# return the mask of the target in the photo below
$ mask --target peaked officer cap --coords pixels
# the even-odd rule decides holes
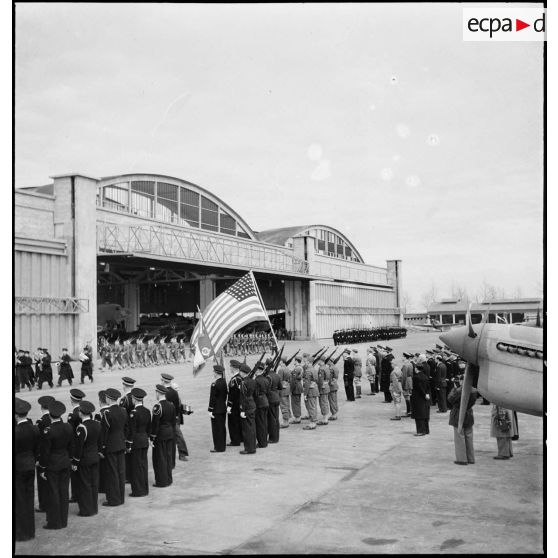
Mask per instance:
[[[15,402],[15,413],[19,415],[24,415],[28,413],[31,408],[31,404],[26,401],[16,397]]]
[[[51,402],[55,400],[54,396],[46,395],[41,397],[38,400],[39,405],[43,408],[48,408]]]
[[[121,392],[118,390],[114,388],[108,388],[105,392],[106,398],[108,398],[112,400],[116,400],[121,397]]]
[[[132,378],[125,376],[126,377],[122,377],[122,383],[126,386],[131,387],[135,384],[136,380]]]
[[[80,401],[81,401],[85,396],[84,392],[77,388],[72,388],[74,389],[70,389],[70,396],[74,399]]]
[[[87,415],[91,415],[95,410],[95,408],[94,404],[88,401],[84,400],[80,402],[79,406],[79,410],[83,413]]]
[[[59,417],[66,412],[66,408],[64,404],[62,402],[58,401],[54,400],[56,401],[51,402],[48,409],[51,416],[55,418]]]

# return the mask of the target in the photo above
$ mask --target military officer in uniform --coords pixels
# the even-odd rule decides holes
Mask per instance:
[[[210,450],[212,453],[219,452],[224,452],[226,449],[226,424],[227,402],[227,384],[223,377],[225,370],[223,366],[217,364],[213,366],[214,372],[214,381],[211,385],[208,409],[209,415],[211,419],[211,425],[214,448]]]
[[[73,441],[74,443],[77,428],[81,421],[81,417],[79,411],[80,402],[84,399],[85,395],[84,392],[76,388],[70,389],[70,400],[72,408],[72,411],[68,414],[67,421],[72,427],[74,436]],[[78,500],[79,487],[78,474],[72,468],[70,474],[71,492],[70,503],[76,503]]]
[[[98,391],[99,407],[99,412],[95,414],[94,420],[98,421],[100,424],[103,420],[104,414],[109,406],[106,400],[106,395],[104,390]],[[102,456],[102,447],[100,452],[99,473],[99,484],[98,489],[99,493],[105,494],[106,462],[103,454]]]
[[[241,363],[234,359],[230,361],[230,365],[233,375],[229,383],[228,390],[227,412],[228,416],[228,427],[230,439],[229,446],[239,446],[242,441],[242,428],[240,414],[240,393],[242,382],[242,378],[240,374],[240,369]]]
[[[303,391],[302,380],[303,371],[302,364],[302,358],[297,356],[294,360],[295,364],[291,374],[290,381],[291,401],[293,418],[290,422],[293,424],[297,424],[301,422],[301,396]]]
[[[105,487],[106,501],[101,505],[106,506],[118,506],[124,504],[125,498],[125,467],[126,433],[128,416],[124,408],[119,405],[118,401],[121,395],[119,391],[113,388],[108,388],[105,392],[105,397],[109,406],[104,412],[101,424],[102,428],[102,453],[105,459]]]
[[[172,476],[174,448],[174,443],[176,419],[176,412],[174,404],[165,398],[167,394],[167,387],[157,383],[156,390],[157,403],[154,405],[152,413],[151,432],[150,436],[153,446],[152,458],[155,477],[155,482],[154,487],[166,487],[171,485],[173,481]]]
[[[352,356],[354,367],[354,376],[355,398],[361,398],[361,389],[362,367],[362,361],[359,355],[357,349],[352,349]]]
[[[42,389],[42,384],[47,381],[49,387],[53,388],[53,376],[51,364],[51,356],[46,348],[41,348],[41,356],[40,369],[39,376],[37,380],[37,385],[38,389]]]
[[[287,358],[282,356],[277,372],[281,384],[280,399],[280,407],[282,418],[282,423],[280,424],[280,428],[289,428],[289,421],[292,415],[291,410],[291,404],[290,400],[291,388],[290,386],[291,374],[286,364]]]
[[[93,382],[93,364],[92,360],[93,356],[91,347],[87,344],[80,355],[81,367],[81,379],[80,383],[84,384],[85,377],[89,378],[90,382]]]
[[[172,385],[171,383],[174,378],[171,374],[162,373],[161,375],[162,385],[167,388],[166,399],[174,405],[176,418],[174,427],[175,431],[172,456],[172,466],[174,469],[176,456],[176,448],[178,451],[180,461],[187,461],[188,451],[186,443],[182,432],[180,426],[184,424],[184,420],[181,400],[177,391]]]
[[[254,399],[254,393],[256,389],[256,382],[249,376],[251,372],[250,367],[243,363],[240,367],[240,371],[242,378],[239,407],[242,424],[242,433],[244,446],[244,450],[239,451],[242,454],[256,454],[256,449],[255,415],[256,407]]]
[[[255,376],[256,387],[254,395],[254,399],[256,404],[256,410],[255,419],[257,443],[257,447],[262,448],[267,447],[268,441],[268,422],[267,422],[269,402],[269,379],[264,374],[265,365],[263,363],[259,363],[255,373],[256,377]]]
[[[79,509],[78,516],[84,517],[98,514],[98,494],[99,472],[99,451],[101,447],[101,424],[93,419],[95,407],[90,401],[82,400],[79,405],[80,422],[76,429],[72,461],[72,470],[76,473],[78,490],[77,494]]]
[[[347,349],[344,353],[344,383],[346,396],[348,401],[355,401],[354,388],[354,364],[353,360],[350,355],[350,351]]]
[[[16,398],[15,403],[15,417],[16,423],[14,437],[15,444],[14,449],[15,457],[14,461],[15,469],[14,481],[15,493],[15,521],[16,541],[20,542],[32,539],[35,535],[34,506],[34,492],[35,462],[38,455],[39,437],[39,429],[26,417],[32,406],[26,401]]]
[[[60,357],[59,377],[57,385],[60,387],[63,380],[67,380],[71,386],[74,376],[70,362],[72,360],[69,354],[67,348],[62,348],[62,354]]]
[[[308,425],[304,426],[303,430],[312,430],[316,429],[317,417],[317,400],[319,396],[318,381],[318,372],[309,361],[307,368],[303,373],[303,391],[306,405],[310,421]]]
[[[130,393],[134,386],[136,380],[130,377],[126,376],[122,378],[122,383],[124,395],[122,397],[119,402],[119,405],[125,409],[129,419],[130,414],[134,407],[131,393]],[[130,482],[130,453],[126,451],[125,456],[125,482]]]
[[[279,407],[281,399],[282,384],[279,375],[272,369],[268,372],[269,394],[268,421],[268,443],[279,443],[280,430]]]
[[[322,416],[321,420],[316,423],[319,425],[328,425],[328,417],[330,412],[329,401],[330,385],[331,374],[329,369],[325,363],[325,356],[320,356],[318,363],[318,379],[319,399],[320,411]]]
[[[59,529],[67,527],[69,502],[70,456],[72,448],[73,431],[71,425],[63,422],[61,417],[66,411],[65,405],[58,401],[52,401],[49,406],[49,411],[51,423],[45,430],[40,442],[40,454],[39,463],[41,470],[41,476],[47,481],[46,512],[47,523],[43,527],[47,529]]]
[[[338,392],[338,385],[339,371],[335,363],[332,359],[328,359],[328,363],[330,373],[330,377],[329,386],[330,390],[328,395],[328,399],[331,415],[328,419],[333,421],[338,419],[338,400],[337,396]]]
[[[132,402],[134,406],[129,415],[129,439],[131,443],[130,452],[130,482],[132,491],[128,496],[135,497],[142,497],[148,495],[149,491],[148,482],[148,459],[147,454],[149,446],[149,436],[151,432],[151,412],[143,405],[143,401],[147,394],[143,389],[133,387],[131,391]]]
[[[50,425],[51,421],[50,415],[48,410],[49,406],[55,399],[53,396],[43,396],[38,399],[38,402],[41,407],[42,416],[36,422],[40,436],[44,435],[44,430]],[[36,469],[37,473],[37,483],[38,503],[38,507],[35,511],[40,513],[46,511],[46,501],[47,483],[40,474],[41,470],[38,465]]]

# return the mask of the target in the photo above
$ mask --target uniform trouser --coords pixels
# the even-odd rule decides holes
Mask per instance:
[[[148,459],[147,457],[148,447],[142,448],[132,449],[130,453],[130,476],[131,492],[133,496],[144,496],[149,493],[148,474]]]
[[[319,401],[320,411],[323,417],[323,420],[327,422],[327,419],[330,412],[329,399],[329,393],[322,393],[319,397]]]
[[[445,386],[441,386],[438,390],[436,390],[438,400],[437,402],[439,411],[443,412],[447,412],[446,390]]]
[[[305,398],[305,402],[309,417],[311,423],[317,423],[317,396],[308,396]]]
[[[354,390],[357,397],[361,397],[361,376],[355,376],[353,381],[354,385]]]
[[[242,434],[244,445],[244,449],[248,452],[252,452],[256,451],[256,441],[255,418],[255,410],[245,412],[245,418],[241,420],[242,430]]]
[[[155,484],[160,487],[169,486],[172,482],[172,460],[174,453],[174,448],[175,444],[173,438],[166,440],[157,440],[154,445],[152,454],[153,466],[155,477]]]
[[[372,391],[373,393],[377,393],[379,392],[378,377],[379,376],[375,375],[373,380],[372,387]]]
[[[279,402],[275,403],[270,403],[268,409],[268,414],[267,418],[268,422],[268,441],[271,443],[277,443],[279,440],[280,432],[279,409]]]
[[[241,421],[240,412],[237,408],[233,408],[231,412],[228,416],[228,427],[231,445],[236,446],[240,445],[242,441],[242,425]]]
[[[410,415],[411,413],[411,407],[410,396],[406,396],[405,398],[406,410],[407,415]]]
[[[328,394],[328,399],[331,412],[332,416],[336,416],[338,412],[337,390],[333,391],[329,391],[331,392]]]
[[[508,437],[497,437],[498,456],[507,457],[513,457],[512,444],[512,439]]]
[[[58,471],[47,471],[46,473],[48,486],[46,515],[48,528],[58,529],[67,527],[67,523],[69,503],[69,487],[70,469],[66,468]]]
[[[281,395],[280,407],[283,421],[283,422],[287,424],[292,415],[290,407],[290,394],[285,395]]]
[[[59,388],[62,384],[62,381],[66,379],[69,383],[69,385],[72,385],[72,378],[68,376],[59,375],[57,384]]]
[[[41,470],[38,466],[36,470],[37,478],[37,485],[38,505],[40,510],[45,511],[47,504],[47,489],[48,491],[47,484],[48,484],[40,475]]]
[[[421,419],[415,418],[416,428],[418,434],[429,434],[429,419]]]
[[[125,453],[125,459],[124,457],[125,463],[125,481],[126,483],[130,482],[131,470],[131,457],[130,453]]]
[[[454,432],[454,441],[456,461],[462,462],[473,463],[475,462],[474,448],[473,443],[473,426],[467,428],[463,427],[463,432],[459,435],[457,426],[453,428]]]
[[[46,382],[51,387],[53,387],[52,374],[51,372],[50,374],[46,373],[40,372],[37,379],[37,387],[38,389],[42,389],[42,384]]]
[[[93,373],[92,368],[83,368],[82,366],[81,371],[81,383],[83,383],[86,376],[87,377],[89,378],[92,383],[93,381]]]
[[[179,455],[180,456],[185,455],[183,456],[188,456],[188,452],[186,443],[177,418],[177,422],[175,425],[175,440]]]
[[[77,501],[79,497],[79,475],[77,471],[72,471],[71,469],[70,474],[71,499]]]
[[[105,483],[106,475],[106,459],[101,458],[99,464],[99,481],[98,492],[101,493],[106,494],[106,486],[105,488],[106,482]]]
[[[353,380],[348,379],[346,380],[345,381],[345,390],[346,396],[348,401],[353,401],[355,400],[354,387]]]
[[[98,513],[98,495],[99,473],[99,464],[95,463],[90,465],[78,465],[77,476],[78,474],[78,493],[77,497],[78,501],[79,509],[81,515],[94,515]]]
[[[105,490],[107,502],[111,505],[120,505],[124,503],[125,497],[125,465],[124,450],[120,450],[122,451],[107,453],[105,459],[106,474],[105,479]]]
[[[218,414],[214,414],[214,418],[211,419],[212,437],[213,439],[214,449],[219,452],[222,452],[226,450],[226,413],[220,413]]]
[[[266,447],[268,443],[268,407],[262,407],[256,409],[255,418],[256,436],[259,447]]]
[[[35,469],[27,471],[16,471],[15,476],[15,515],[16,541],[22,541],[35,537],[34,499],[34,487]]]
[[[439,392],[436,388],[436,387],[431,381],[430,385],[431,397],[431,403],[430,401],[431,406],[437,404]]]
[[[382,390],[384,394],[385,399],[383,399],[387,402],[391,402],[392,400],[391,392],[390,392],[389,388],[385,390]]]
[[[292,413],[295,419],[298,420],[301,418],[301,394],[291,394],[291,399]]]
[[[18,379],[20,387],[27,386],[25,387],[31,388],[32,384],[29,377],[28,373],[26,371],[22,372],[18,372]]]

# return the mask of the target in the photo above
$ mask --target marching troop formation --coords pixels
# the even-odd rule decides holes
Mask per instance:
[[[101,361],[101,369],[123,369],[186,362],[189,351],[189,339],[186,334],[174,335],[153,335],[143,334],[138,336],[134,335],[127,337],[116,336],[108,337],[100,336],[98,340],[99,354]]]
[[[386,340],[398,338],[406,337],[407,332],[406,328],[394,326],[384,326],[380,327],[354,329],[336,330],[333,334],[334,345],[343,345],[382,340]]]
[[[44,383],[48,384],[50,388],[54,387],[54,382],[52,366],[55,365],[58,371],[58,375],[57,386],[61,386],[63,381],[66,379],[71,386],[74,376],[70,362],[73,361],[66,348],[63,348],[58,361],[53,361],[48,349],[44,348],[37,348],[31,359],[28,351],[19,349],[15,355],[15,391],[18,392],[26,386],[30,392],[35,386],[40,391]],[[90,346],[86,345],[78,358],[81,362],[81,384],[87,376],[92,383],[93,379],[93,354]]]
[[[253,332],[251,333],[237,333],[233,334],[223,348],[225,354],[229,356],[242,356],[259,353],[263,351],[271,352],[276,346],[274,336],[269,332]]]

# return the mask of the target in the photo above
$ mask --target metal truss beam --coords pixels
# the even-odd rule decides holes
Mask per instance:
[[[15,314],[76,314],[89,312],[89,299],[70,298],[34,297],[19,297],[15,296]]]

